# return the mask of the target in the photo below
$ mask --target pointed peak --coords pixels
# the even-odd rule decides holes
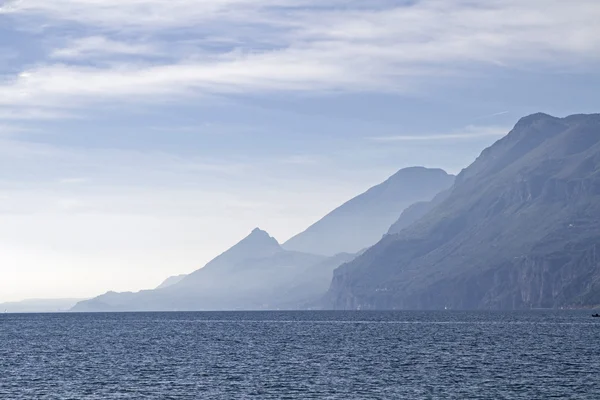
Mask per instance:
[[[245,238],[248,239],[262,240],[270,242],[274,242],[278,244],[277,240],[272,237],[269,233],[259,228],[256,228]]]
[[[242,265],[244,261],[254,259],[269,257],[283,251],[284,250],[275,238],[271,237],[266,231],[256,228],[247,236],[232,247],[210,262],[206,265],[205,269],[220,268],[227,268]]]
[[[253,229],[250,235],[265,235],[269,236],[269,234],[265,231],[257,227],[258,228]]]
[[[255,228],[249,235],[236,245],[246,248],[256,250],[280,250],[280,245],[276,239],[269,235],[269,233],[259,228]]]

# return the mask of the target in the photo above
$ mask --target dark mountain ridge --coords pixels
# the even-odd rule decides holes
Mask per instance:
[[[424,213],[416,222],[387,236],[361,256],[336,270],[326,302],[326,307],[380,309],[506,308],[512,309],[594,305],[600,303],[600,269],[597,256],[597,245],[600,241],[600,115],[576,115],[565,118],[557,118],[544,114],[536,114],[520,120],[508,135],[483,152],[475,162],[460,173],[445,199]]]

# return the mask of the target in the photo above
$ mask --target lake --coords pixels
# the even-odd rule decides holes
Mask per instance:
[[[591,318],[591,312],[568,311],[494,312],[254,312],[0,315],[0,399],[368,399],[600,399],[600,320]]]

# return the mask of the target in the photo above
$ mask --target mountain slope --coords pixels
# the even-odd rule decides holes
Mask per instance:
[[[72,311],[189,311],[212,310],[250,310],[288,308],[299,308],[326,293],[334,269],[352,258],[340,256],[329,259],[324,256],[283,250],[276,240],[260,229],[256,229],[250,235],[194,273],[186,276],[177,283],[156,289],[134,293],[109,293],[76,305]]]
[[[178,283],[186,277],[188,275],[183,274],[182,275],[172,276],[163,281],[156,289],[161,289],[174,285]]]
[[[508,135],[483,152],[479,158],[459,175],[447,198],[411,225],[393,235],[389,235],[358,258],[336,270],[327,298],[327,305],[333,308],[436,309],[449,308],[505,308],[512,309],[572,306],[589,306],[600,304],[600,213],[600,115],[576,115],[561,119],[542,114],[536,114],[520,120]]]
[[[399,218],[390,228],[387,234],[397,234],[417,221],[422,218],[440,204],[449,196],[450,192],[449,190],[445,190],[437,195],[430,201],[418,202],[406,208],[402,213]]]
[[[454,180],[454,176],[447,174],[444,170],[415,167],[401,170],[383,183],[352,199],[329,214],[303,232],[286,242],[283,247],[289,250],[332,256],[339,253],[355,253],[376,243],[397,219],[405,208],[416,202],[431,200],[435,195],[451,186]]]

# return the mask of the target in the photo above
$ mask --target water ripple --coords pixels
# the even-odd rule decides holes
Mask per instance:
[[[544,399],[548,398],[599,399],[600,353],[600,324],[583,312],[476,313],[458,312],[298,312],[237,313],[2,315],[0,319],[0,399],[374,399]]]

